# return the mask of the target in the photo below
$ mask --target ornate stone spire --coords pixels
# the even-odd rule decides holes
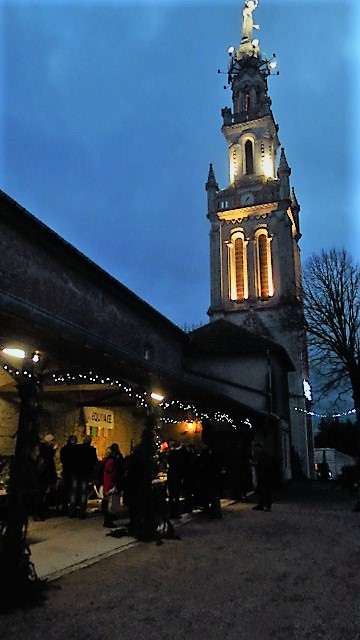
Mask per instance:
[[[212,163],[211,165],[210,163],[208,178],[206,183],[205,188],[207,192],[208,200],[208,213],[211,214],[217,210],[217,195],[219,188],[215,176]]]
[[[290,199],[290,186],[289,177],[291,174],[291,169],[288,164],[285,154],[284,148],[281,148],[281,153],[279,165],[277,173],[280,181],[280,199]]]
[[[209,172],[207,182],[205,186],[207,192],[213,189],[217,191],[219,187],[218,186],[215,176],[212,163],[210,163]]]
[[[282,146],[281,151],[278,173],[280,174],[283,173],[290,175],[291,174],[291,170],[288,164],[285,153],[284,149]]]
[[[300,231],[300,221],[299,216],[300,210],[300,206],[297,199],[294,188],[293,186],[291,189],[290,197],[291,203],[291,208],[298,233],[298,238],[302,237],[301,236]]]
[[[296,209],[297,209],[298,213],[300,210],[300,206],[297,199],[295,192],[294,187],[292,187],[291,192],[291,203],[293,208]]]

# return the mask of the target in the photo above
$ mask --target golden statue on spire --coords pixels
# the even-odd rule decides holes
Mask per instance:
[[[258,4],[258,0],[245,0],[245,5],[242,14],[242,41],[250,41],[252,37],[253,27],[254,29],[253,15],[253,11],[257,8]]]

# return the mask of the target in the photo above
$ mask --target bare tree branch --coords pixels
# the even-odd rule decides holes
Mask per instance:
[[[319,255],[313,254],[306,262],[303,275],[304,308],[312,365],[325,381],[322,389],[339,389],[342,394],[347,387],[351,390],[358,419],[360,407],[360,266],[353,263],[351,256],[344,250],[333,249],[329,251],[322,251]]]

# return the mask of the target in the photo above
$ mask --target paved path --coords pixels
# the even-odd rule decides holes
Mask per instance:
[[[303,486],[293,486],[277,498],[272,513],[252,511],[251,504],[234,503],[225,507],[222,520],[210,520],[197,516],[178,529],[182,539],[165,541],[160,547],[153,543],[137,544],[87,567],[72,572],[53,582],[45,604],[27,612],[18,611],[0,618],[0,637],[9,640],[27,637],[32,639],[125,640],[360,640],[360,581],[359,572],[360,550],[360,513],[351,512],[353,498],[333,486],[310,483]],[[75,525],[95,526],[90,519]]]
[[[31,555],[38,577],[53,580],[80,568],[85,567],[135,544],[134,538],[126,537],[116,538],[106,535],[110,531],[102,527],[103,517],[98,511],[90,512],[86,520],[81,520],[77,518],[72,519],[62,516],[51,517],[43,522],[36,522],[30,521],[28,538],[30,545]]]

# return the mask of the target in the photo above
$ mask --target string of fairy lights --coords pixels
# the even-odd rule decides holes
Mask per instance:
[[[99,384],[117,388],[126,393],[128,397],[136,400],[139,406],[146,408],[151,407],[150,394],[145,391],[142,393],[138,392],[129,385],[118,379],[102,376],[93,372],[83,373],[75,373],[53,373],[49,379],[49,384],[75,384],[79,383],[92,384]],[[251,428],[252,426],[249,419],[233,421],[235,420],[226,413],[216,412],[212,415],[199,411],[193,403],[184,403],[179,400],[173,400],[169,401],[163,400],[158,403],[159,408],[164,412],[175,409],[188,418],[191,417],[192,420],[201,420],[208,419],[218,423],[226,423],[237,429],[241,424]],[[181,420],[162,415],[158,421],[175,424]]]
[[[137,392],[130,386],[117,379],[101,376],[92,372],[86,373],[78,373],[52,374],[51,381],[54,384],[66,384],[82,382],[85,383],[102,384],[117,387],[126,393],[129,398],[135,398],[142,407],[147,408],[150,404],[148,401],[149,394],[147,392],[141,393]],[[225,423],[230,425],[234,428],[238,428],[238,423],[243,424],[251,428],[252,426],[249,419],[239,420],[235,423],[234,419],[226,413],[217,412],[211,417],[206,413],[200,412],[194,404],[188,403],[183,403],[178,400],[173,400],[169,401],[163,401],[158,404],[165,411],[172,408],[176,408],[183,413],[190,414],[192,418],[196,420],[211,419],[216,422]],[[331,414],[327,413],[319,413],[301,408],[295,406],[294,411],[300,412],[313,417],[322,418],[329,418],[344,417],[357,413],[354,408],[338,413]],[[168,418],[164,416],[159,420],[170,423],[177,423],[179,420]]]
[[[329,418],[329,419],[345,417],[356,414],[356,409],[354,408],[346,410],[342,412],[332,413],[334,414],[324,413],[318,413],[314,411],[310,411],[300,408],[294,407],[294,411],[303,413],[310,416],[318,418]]]
[[[145,409],[149,409],[151,405],[150,392],[139,392],[130,385],[125,383],[119,379],[101,375],[90,370],[89,372],[59,372],[53,373],[47,376],[46,381],[46,386],[75,385],[81,384],[94,385],[101,385],[118,389],[126,394],[129,399],[135,400],[137,405]],[[235,421],[232,417],[225,413],[217,411],[211,416],[207,413],[200,411],[193,403],[185,403],[179,400],[164,400],[157,403],[163,414],[159,417],[159,421],[168,424],[175,424],[184,420],[201,420],[208,419],[217,423],[225,423],[237,430],[242,424],[250,428],[252,427],[249,419]],[[3,365],[3,369],[8,373],[14,376],[23,375],[31,377],[32,371],[13,369],[7,365]],[[181,419],[172,418],[164,414],[175,410],[181,414]]]
[[[185,404],[178,400],[174,400],[170,401],[165,401],[160,403],[159,405],[164,411],[175,408],[186,414],[191,416],[193,420],[201,420],[208,419],[218,423],[227,423],[235,429],[239,428],[239,425],[245,425],[250,428],[252,428],[252,424],[248,418],[244,420],[238,420],[235,422],[233,418],[227,414],[217,411],[211,416],[207,413],[201,412],[192,404]],[[169,418],[165,416],[160,417],[160,421],[174,424],[178,422],[178,420]]]
[[[105,376],[90,371],[85,373],[81,372],[76,373],[70,372],[53,373],[48,377],[46,382],[48,386],[79,384],[85,384],[102,385],[116,388],[122,391],[131,399],[135,400],[138,405],[145,409],[151,406],[150,394],[145,391],[141,393],[129,385],[118,379]],[[225,423],[236,429],[243,425],[251,428],[252,424],[248,418],[236,421],[226,413],[216,412],[212,415],[199,411],[193,403],[184,403],[179,400],[173,400],[167,401],[163,400],[157,404],[164,412],[176,409],[179,413],[187,415],[187,419],[198,420],[208,419],[218,423]],[[338,418],[350,416],[357,412],[354,408],[332,414],[326,413],[318,413],[314,411],[304,409],[299,407],[295,407],[294,411],[318,418]],[[16,377],[21,374],[30,378],[34,375],[30,370],[25,369],[21,370],[12,368],[8,365],[4,363],[3,368],[7,373]],[[176,424],[181,420],[162,415],[159,420],[171,424]]]

